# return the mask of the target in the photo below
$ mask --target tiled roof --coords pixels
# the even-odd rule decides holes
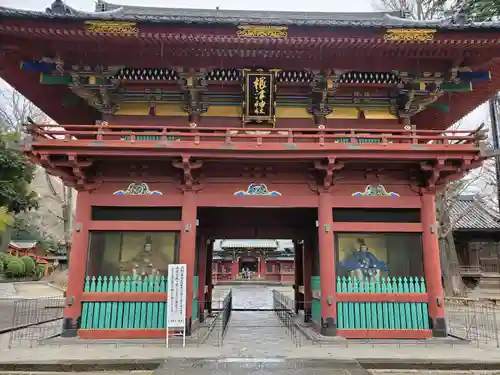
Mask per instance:
[[[460,197],[451,205],[450,218],[454,224],[453,229],[458,231],[471,230],[469,231],[478,230],[483,230],[500,229],[499,215],[490,208],[490,209],[480,200],[476,199],[472,196],[465,195]]]
[[[278,245],[276,240],[222,240],[220,246],[223,249],[251,249],[255,248],[264,249],[277,249]]]
[[[34,248],[37,244],[37,241],[24,241],[18,240],[20,241],[11,241],[9,245],[17,248],[20,249],[25,249],[29,250]]]
[[[402,18],[402,12],[339,13],[315,12],[248,11],[240,10],[200,9],[165,8],[120,5],[98,0],[95,12],[80,11],[67,5],[57,8],[49,9],[45,12],[14,9],[0,6],[0,16],[9,17],[56,19],[107,20],[116,20],[146,22],[173,22],[207,24],[230,24],[279,25],[357,27],[392,27],[456,29],[473,28],[500,28],[500,22],[464,23],[455,23],[452,17],[439,20],[424,21]]]

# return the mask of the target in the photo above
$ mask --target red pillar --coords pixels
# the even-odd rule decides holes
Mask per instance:
[[[261,256],[260,267],[260,277],[265,280],[266,278],[266,274],[267,270],[266,265],[266,260],[264,255],[262,258]]]
[[[429,310],[429,317],[434,337],[446,337],[447,333],[444,309],[444,296],[441,277],[441,272],[438,235],[437,230],[435,195],[431,193],[423,193],[421,197],[421,214],[423,230],[422,237],[423,252],[424,272],[427,287]]]
[[[208,271],[208,267],[210,267],[210,272],[212,265],[207,258],[207,242],[204,236],[201,236],[199,245],[198,250],[198,292],[198,318],[200,322],[204,322],[205,299],[205,295],[206,275]]]
[[[210,270],[212,271],[207,273],[206,278],[207,292],[205,298],[205,308],[209,314],[213,313],[212,312],[212,296],[213,288],[212,269]],[[213,256],[213,251],[214,241],[210,240],[207,247],[207,262],[212,262]]]
[[[237,278],[239,271],[238,267],[239,265],[239,260],[237,259],[233,259],[232,263],[231,274],[231,279],[234,280]]]
[[[84,286],[88,254],[89,234],[89,227],[91,216],[90,193],[87,191],[79,191],[77,197],[74,230],[72,234],[72,243],[69,260],[68,283],[66,294],[66,306],[64,310],[63,331],[62,336],[67,337],[76,336],[77,320],[80,316],[82,307],[81,302]],[[48,263],[46,268],[48,269]]]
[[[180,239],[180,255],[179,264],[187,264],[186,307],[186,334],[191,335],[193,298],[193,282],[195,274],[195,262],[196,240],[196,231],[197,209],[195,192],[191,191],[185,191],[183,199],[182,218],[182,223]]]
[[[312,291],[311,282],[313,266],[313,256],[312,241],[309,239],[305,239],[303,245],[303,255],[302,259],[303,263],[303,274],[304,296],[304,322],[311,322],[312,304]]]
[[[334,237],[332,229],[333,220],[332,201],[331,195],[325,192],[319,193],[318,212],[318,218],[319,226],[318,230],[319,242],[320,272],[321,298],[321,334],[327,336],[336,336],[336,301],[335,278],[335,265],[334,242]]]

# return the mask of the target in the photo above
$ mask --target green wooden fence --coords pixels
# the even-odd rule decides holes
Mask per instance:
[[[153,302],[115,301],[111,302],[99,301],[87,301],[82,303],[82,314],[80,326],[81,329],[156,329],[166,328],[167,302]],[[90,292],[99,293],[110,292],[129,293],[146,292],[167,293],[167,278],[163,276],[159,277],[120,277],[87,277],[85,283],[84,292]],[[196,298],[193,302],[193,313],[192,317],[193,321],[197,319],[198,314],[197,307],[198,303]],[[195,277],[193,285],[193,297],[197,292],[198,277]]]
[[[141,141],[139,140],[154,141],[161,141],[163,136],[159,135],[136,135],[134,140]],[[177,136],[167,136],[166,139],[168,141],[172,141],[181,139]],[[124,136],[120,139],[129,141],[131,140],[131,136],[127,135],[128,136]]]
[[[318,323],[316,324],[321,324],[321,303],[320,299],[314,298],[313,299],[311,305],[311,317],[312,321]],[[321,290],[320,287],[320,276],[312,276],[311,279],[311,290],[314,292],[318,292]]]
[[[427,302],[337,302],[337,327],[340,329],[429,329],[428,306]],[[336,289],[338,293],[365,293],[376,294],[387,293],[410,294],[426,293],[425,279],[414,277],[383,278],[375,282],[367,281],[361,281],[355,278],[345,277],[337,277]]]
[[[198,318],[198,294],[199,278],[198,276],[194,276],[193,289],[193,296],[192,315],[192,322],[195,322]]]

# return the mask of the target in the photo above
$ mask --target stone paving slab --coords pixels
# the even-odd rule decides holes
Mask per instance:
[[[176,374],[197,375],[213,374],[218,375],[313,375],[369,375],[369,373],[355,361],[330,361],[326,362],[295,360],[290,360],[277,358],[273,359],[258,359],[226,358],[218,360],[189,360],[167,361],[154,372],[155,375],[172,375]]]

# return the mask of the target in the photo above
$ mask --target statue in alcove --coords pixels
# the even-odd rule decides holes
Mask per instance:
[[[170,263],[165,254],[153,247],[152,238],[147,236],[143,247],[131,260],[127,261],[122,267],[122,271],[134,277],[139,277],[166,276],[168,264]]]
[[[357,239],[358,249],[345,258],[341,263],[342,268],[348,271],[350,276],[357,279],[362,280],[375,281],[379,279],[382,271],[388,271],[388,267],[386,263],[380,260],[371,252],[363,239],[359,238]]]

